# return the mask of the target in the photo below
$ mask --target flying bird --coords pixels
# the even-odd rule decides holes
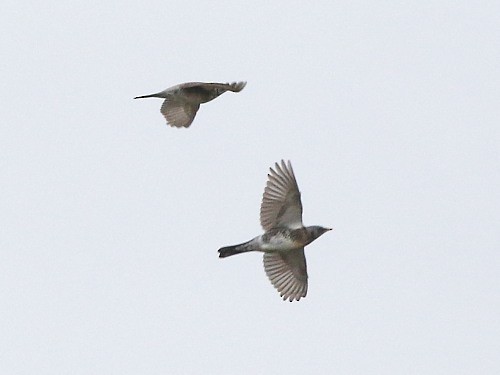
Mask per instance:
[[[236,245],[224,247],[218,250],[220,258],[251,251],[257,251],[264,252],[263,261],[265,271],[269,279],[282,298],[291,302],[306,296],[308,287],[308,279],[304,247],[331,229],[318,226],[312,226],[304,227],[302,220],[302,204],[299,190],[290,160],[286,165],[282,159],[281,164],[275,163],[275,169],[271,168],[263,195],[260,212],[260,221],[265,233],[252,239],[247,242]]]
[[[134,99],[154,97],[165,98],[160,110],[169,125],[177,127],[189,127],[193,121],[200,106],[200,104],[208,102],[216,98],[227,91],[240,92],[246,86],[246,82],[219,83],[188,82],[171,87],[158,93],[135,97]]]

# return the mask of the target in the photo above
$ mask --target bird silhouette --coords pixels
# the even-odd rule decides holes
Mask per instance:
[[[156,97],[165,99],[161,107],[161,112],[170,126],[181,127],[189,127],[193,121],[200,106],[200,104],[208,102],[216,98],[227,91],[240,92],[246,86],[246,82],[218,83],[188,82],[171,87],[158,93],[136,97],[133,99]]]
[[[281,164],[275,163],[275,169],[270,168],[267,184],[263,195],[260,213],[260,221],[265,233],[241,244],[223,247],[218,250],[220,258],[251,251],[257,251],[264,252],[263,259],[264,268],[267,276],[282,298],[291,302],[306,296],[308,288],[308,279],[306,261],[304,253],[304,247],[331,229],[318,226],[312,226],[304,227],[302,220],[302,204],[299,190],[290,160],[287,165],[282,159]]]

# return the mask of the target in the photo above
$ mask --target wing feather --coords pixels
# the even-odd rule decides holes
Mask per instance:
[[[270,172],[268,175],[268,179],[262,200],[260,215],[261,225],[266,231],[276,227],[287,227],[292,229],[296,229],[302,227],[302,206],[300,197],[300,193],[290,161],[286,164],[282,159],[280,166],[277,162],[274,169],[270,167]]]
[[[298,249],[286,252],[279,252],[265,253],[263,259],[264,266],[266,274],[273,285],[278,291],[283,299],[291,301],[295,300],[299,300],[307,295],[307,278],[308,280],[306,261],[303,248]]]
[[[161,108],[161,112],[167,121],[170,126],[181,127],[189,127],[193,121],[199,108],[199,104],[195,104],[169,98],[167,98],[163,103]]]

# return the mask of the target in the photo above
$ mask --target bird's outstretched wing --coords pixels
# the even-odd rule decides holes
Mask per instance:
[[[163,103],[161,108],[161,112],[167,121],[170,126],[181,127],[189,127],[193,121],[198,110],[201,104],[197,103],[192,103],[181,100],[176,100],[172,98],[167,98]]]
[[[206,91],[217,89],[227,91],[240,92],[246,86],[247,82],[243,81],[238,82],[226,83],[217,83],[195,82],[188,82],[176,85],[168,88],[164,92],[170,92],[181,89],[185,90],[186,89],[197,89],[208,90]]]
[[[191,88],[198,87],[204,90],[214,90],[216,89],[226,91],[240,92],[246,86],[246,82],[241,82],[225,83],[201,83],[197,82],[189,83],[184,84],[182,88]]]
[[[306,261],[303,248],[284,252],[279,252],[265,253],[263,257],[263,261],[266,274],[273,285],[278,291],[283,299],[292,302],[294,299],[298,301],[302,297],[307,295],[308,284],[307,279],[308,279]]]
[[[289,160],[287,165],[282,159],[281,166],[277,162],[274,169],[270,168],[267,184],[263,195],[260,213],[260,220],[262,226],[266,231],[276,227],[287,227],[293,229],[301,228],[303,226],[302,221],[302,206],[299,189]]]

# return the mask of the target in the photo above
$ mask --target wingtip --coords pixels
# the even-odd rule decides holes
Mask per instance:
[[[284,159],[281,159],[281,163],[277,162],[275,162],[274,166],[274,170],[271,166],[270,169],[271,174],[279,173],[283,174],[288,172],[289,170],[293,176],[294,174],[292,166],[290,159],[289,161],[288,159],[286,163]]]

